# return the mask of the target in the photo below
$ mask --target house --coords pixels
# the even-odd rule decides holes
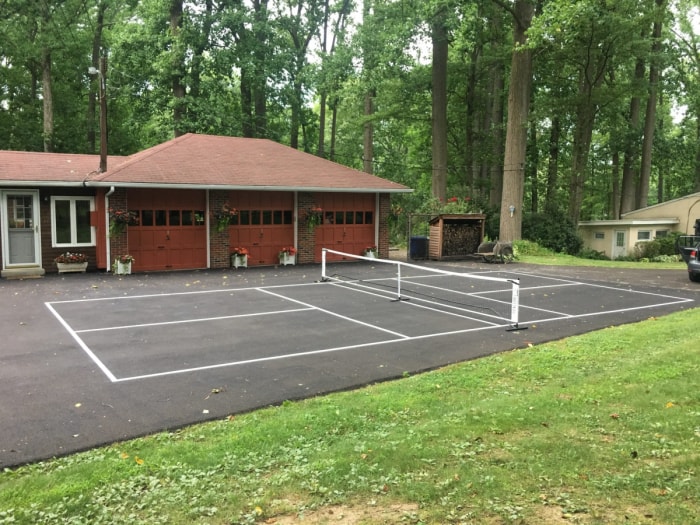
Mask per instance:
[[[689,235],[693,235],[700,223],[700,193],[695,193],[690,195],[626,213],[618,220],[583,221],[579,223],[578,228],[586,248],[592,249],[603,253],[612,259],[633,254],[635,245],[640,242],[646,242],[673,232],[678,232]]]
[[[297,248],[299,263],[320,262],[323,247],[360,255],[366,247],[377,245],[380,256],[387,257],[389,246],[388,218],[391,194],[413,191],[405,186],[316,157],[269,140],[187,134],[128,157],[109,157],[106,172],[98,173],[99,156],[0,151],[0,255],[2,276],[37,276],[56,271],[54,257],[67,251],[88,253],[90,270],[109,270],[116,255],[131,254],[135,259],[133,271],[154,271],[228,267],[233,248],[243,246],[250,252],[249,265],[277,265],[279,251],[287,245]],[[126,215],[134,219],[124,228],[109,228],[116,214]]]

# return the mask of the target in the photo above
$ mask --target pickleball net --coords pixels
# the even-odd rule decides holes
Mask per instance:
[[[324,248],[322,252],[322,280],[357,291],[383,297],[391,301],[411,301],[418,306],[481,320],[487,324],[504,325],[510,330],[519,330],[519,305],[520,280],[516,278],[502,277],[479,273],[456,272],[399,261],[361,256]],[[352,262],[359,264],[346,264]]]

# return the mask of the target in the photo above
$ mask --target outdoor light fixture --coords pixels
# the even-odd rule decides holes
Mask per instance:
[[[510,217],[513,217],[514,213],[516,209],[517,208],[513,205],[510,205],[509,208],[510,213]]]

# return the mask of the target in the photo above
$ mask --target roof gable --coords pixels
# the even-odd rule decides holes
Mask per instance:
[[[191,134],[187,134],[133,155],[124,162],[91,179],[91,183],[99,185],[197,187],[240,189],[275,189],[321,191],[410,192],[411,188],[321,158],[266,139],[258,139]]]

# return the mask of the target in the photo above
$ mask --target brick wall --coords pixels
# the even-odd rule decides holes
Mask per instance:
[[[301,192],[298,195],[298,208],[297,212],[298,232],[298,245],[297,264],[313,263],[316,243],[315,236],[315,229],[309,228],[304,219],[304,212],[317,205],[315,193]]]
[[[112,260],[107,263],[111,270],[111,265],[115,258],[120,255],[125,255],[129,254],[128,232],[128,227],[127,225],[120,234],[114,235],[110,235],[109,239],[110,245],[110,255]],[[127,188],[118,188],[108,197],[109,201],[109,208],[116,210],[128,210]]]
[[[210,216],[210,237],[209,241],[210,257],[210,268],[226,268],[230,266],[230,241],[228,227],[222,232],[218,232]],[[228,204],[229,198],[229,192],[222,190],[213,190],[209,192],[209,209],[213,211],[222,209],[225,204]]]
[[[391,210],[391,194],[379,194],[379,215],[377,219],[379,227],[378,244],[378,256],[381,258],[389,258],[389,246],[390,242],[389,229],[389,221]]]

